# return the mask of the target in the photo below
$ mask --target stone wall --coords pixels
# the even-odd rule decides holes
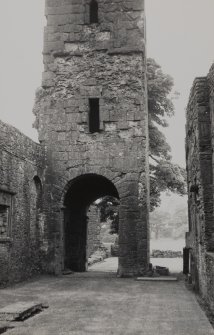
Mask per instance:
[[[140,0],[108,2],[101,0],[97,4],[99,10],[95,13],[89,0],[80,3],[76,0],[46,0],[46,10],[47,24],[44,35],[44,69],[42,86],[37,92],[34,110],[35,116],[34,126],[38,129],[40,144],[36,144],[13,127],[0,122],[0,283],[5,284],[25,279],[36,273],[45,272],[60,274],[67,266],[81,272],[87,269],[87,210],[96,199],[108,196],[120,199],[119,250],[119,275],[124,276],[131,276],[145,273],[149,263],[149,240],[148,217],[149,192],[148,173],[148,127],[146,70],[144,1]],[[88,234],[91,251],[98,242],[98,233],[91,229]]]
[[[187,112],[186,135],[186,151],[187,167],[188,189],[189,221],[189,231],[186,238],[186,243],[190,253],[190,272],[193,285],[196,290],[208,301],[212,300],[210,293],[213,286],[213,278],[214,237],[214,231],[213,222],[214,218],[213,211],[213,169],[212,165],[213,157],[213,128],[212,114],[213,106],[212,89],[213,73],[212,68],[208,77],[201,78],[197,78],[194,83],[190,96]]]
[[[42,205],[41,201],[42,193],[41,187],[39,180],[42,181],[43,165],[43,156],[40,146],[22,134],[16,129],[0,121],[0,270],[0,285],[22,280],[27,278],[41,271],[43,262],[43,253],[42,251],[44,235],[43,226],[44,218],[42,212]]]
[[[207,279],[206,284],[207,290],[207,294],[205,297],[206,300],[212,312],[214,313],[214,253],[212,252],[207,252],[205,262],[206,260],[206,267]]]
[[[101,237],[101,227],[100,212],[97,206],[92,204],[89,209],[87,213],[88,219],[88,227],[87,246],[87,252],[89,258],[95,251],[97,251],[102,244]]]
[[[89,0],[80,3],[75,0],[46,0],[47,27],[45,29],[44,56],[45,70],[43,74],[42,88],[38,90],[34,110],[36,117],[35,126],[38,130],[40,140],[47,150],[47,164],[44,189],[45,196],[44,203],[45,209],[49,216],[45,226],[49,235],[50,267],[55,273],[59,273],[63,267],[62,251],[65,242],[63,236],[63,210],[71,220],[72,213],[68,214],[70,201],[64,202],[67,192],[72,193],[72,184],[84,177],[95,176],[106,179],[106,188],[94,194],[82,186],[82,195],[78,194],[79,202],[94,202],[99,196],[113,195],[110,190],[114,188],[120,200],[120,251],[119,272],[123,275],[131,275],[146,272],[149,260],[148,199],[148,134],[146,80],[146,72],[144,2],[139,0],[110,2],[99,1],[98,17],[99,23],[89,24]],[[99,100],[99,130],[91,134],[89,124],[90,98]],[[85,216],[79,217],[76,212],[75,220],[82,221],[78,232],[72,232],[80,236],[81,225],[85,226]]]

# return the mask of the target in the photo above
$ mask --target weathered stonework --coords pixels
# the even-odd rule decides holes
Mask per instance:
[[[99,209],[96,205],[92,204],[89,209],[87,213],[88,220],[87,221],[87,257],[89,257],[102,246],[101,235],[101,224],[100,213]]]
[[[41,147],[12,127],[7,125],[0,121],[0,270],[0,284],[4,284],[10,282],[19,281],[41,271],[45,262],[44,251],[43,252],[44,233],[42,229],[44,221],[40,205],[37,203],[37,199],[35,177],[42,180],[43,153]]]
[[[89,23],[90,4],[87,0],[81,4],[75,0],[46,0],[47,27],[45,29],[44,56],[45,70],[43,74],[42,88],[38,91],[34,112],[36,116],[35,126],[38,130],[40,142],[47,149],[47,164],[44,189],[44,207],[50,218],[46,222],[49,237],[52,262],[49,266],[50,270],[58,274],[64,268],[63,250],[65,246],[66,265],[78,270],[84,270],[86,262],[86,224],[87,206],[99,197],[109,195],[120,199],[119,243],[120,247],[119,268],[120,276],[143,274],[147,269],[149,259],[148,212],[148,135],[147,112],[146,78],[144,2],[139,0],[110,2],[99,0],[98,5],[98,23]],[[90,98],[99,101],[99,131],[91,133],[89,122]],[[76,251],[76,256],[70,254],[68,236],[73,236],[73,245]],[[64,217],[66,222],[66,232],[63,227]]]
[[[148,202],[148,137],[146,73],[144,1],[140,0],[108,2],[101,0],[97,3],[93,0],[93,5],[87,0],[80,3],[76,0],[46,0],[46,8],[47,24],[44,35],[44,69],[42,86],[37,92],[34,110],[36,118],[34,126],[38,129],[40,144],[35,143],[12,127],[0,122],[0,284],[23,280],[39,272],[60,274],[67,268],[78,271],[86,271],[88,254],[98,242],[88,229],[88,209],[95,200],[107,196],[115,197],[120,200],[119,221],[119,276],[130,276],[144,274],[148,268],[149,258]],[[98,12],[92,12],[98,7]]]
[[[213,270],[214,260],[214,228],[213,224],[214,220],[213,205],[213,151],[214,147],[213,136],[213,131],[214,127],[213,120],[213,112],[214,108],[213,97],[213,87],[214,73],[212,67],[208,76],[203,78],[197,78],[194,83],[190,96],[187,112],[186,137],[186,150],[187,166],[188,188],[189,220],[189,231],[187,234],[186,243],[190,253],[190,267],[189,271],[191,275],[191,279],[194,287],[207,300],[211,307],[214,307],[214,295],[212,294],[214,287],[214,274]]]

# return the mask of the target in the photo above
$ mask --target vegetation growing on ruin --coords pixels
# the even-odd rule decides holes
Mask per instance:
[[[173,81],[171,76],[163,73],[161,68],[154,59],[148,58],[147,63],[148,97],[149,123],[149,145],[150,167],[150,209],[152,211],[160,205],[161,201],[161,193],[168,191],[175,193],[182,196],[186,193],[186,173],[185,169],[172,162],[171,149],[163,132],[164,128],[168,127],[167,118],[174,116],[174,107],[172,99]],[[118,233],[118,200],[111,197],[104,197],[99,204],[101,212],[101,221],[112,220],[110,234]],[[158,213],[164,220],[156,219],[156,213],[152,216],[152,232],[155,232],[156,238],[160,233],[164,236],[168,234],[171,238],[173,234],[172,231],[174,224],[169,214],[168,215],[168,220],[165,214],[161,216],[159,211]],[[183,227],[185,227],[186,217],[185,217],[181,226],[181,236],[183,232]],[[169,225],[166,224],[167,220],[170,221]]]
[[[171,94],[174,85],[172,77],[163,73],[161,68],[154,59],[148,58],[147,63],[148,96],[149,126],[149,140],[150,172],[150,204],[151,210],[153,210],[160,205],[160,200],[161,192],[170,191],[182,195],[186,194],[185,184],[186,174],[184,169],[178,165],[172,162],[171,151],[170,145],[167,143],[165,135],[163,133],[163,129],[168,126],[167,118],[174,116],[174,107]]]

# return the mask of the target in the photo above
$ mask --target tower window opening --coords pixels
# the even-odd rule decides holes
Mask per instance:
[[[100,124],[99,107],[99,99],[97,98],[90,98],[89,101],[89,132],[92,133],[99,132],[100,130]]]
[[[98,4],[96,0],[92,0],[90,3],[90,24],[97,23],[98,23]]]

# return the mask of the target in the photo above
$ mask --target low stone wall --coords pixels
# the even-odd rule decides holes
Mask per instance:
[[[183,256],[182,252],[180,251],[164,250],[152,250],[151,257],[156,258],[182,258]]]
[[[44,236],[43,221],[44,219],[42,211],[42,185],[43,163],[43,155],[41,146],[22,134],[15,128],[0,121],[0,270],[0,285],[19,281],[27,278],[40,271],[42,266],[42,259],[43,255],[42,250]]]

